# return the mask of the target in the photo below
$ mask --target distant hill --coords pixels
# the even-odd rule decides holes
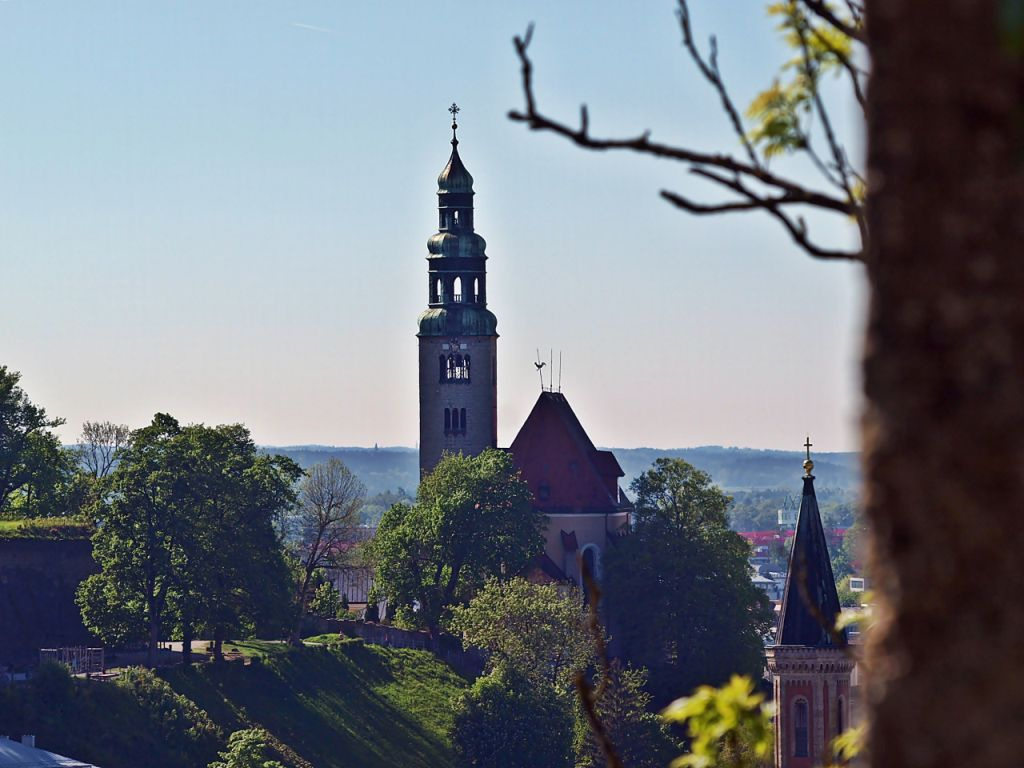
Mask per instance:
[[[262,446],[261,451],[287,456],[304,468],[335,458],[339,459],[355,473],[366,486],[369,496],[402,489],[411,495],[415,493],[419,480],[418,450],[412,448],[400,447],[370,448],[307,445],[309,446]]]
[[[680,458],[709,473],[715,482],[728,491],[734,491],[776,488],[800,491],[804,453],[796,451],[764,450],[715,446],[703,446],[694,448],[672,449],[637,448],[633,449],[611,448],[626,474],[623,483],[627,488],[632,479],[651,467],[655,459],[662,457]],[[858,491],[860,482],[859,453],[813,453],[814,471],[818,487],[837,488],[849,491]]]
[[[728,491],[739,491],[761,489],[790,489],[799,494],[804,454],[798,451],[764,450],[715,446],[704,446],[693,448],[667,449],[639,448],[611,448],[626,474],[622,484],[624,488],[659,457],[678,457],[711,474],[714,481]],[[403,489],[412,494],[418,484],[418,453],[416,449],[401,447],[372,448],[311,446],[264,447],[263,451],[287,455],[305,468],[333,457],[340,459],[355,472],[366,485],[371,496],[391,490]],[[818,486],[856,492],[860,485],[859,453],[817,453],[813,455]]]

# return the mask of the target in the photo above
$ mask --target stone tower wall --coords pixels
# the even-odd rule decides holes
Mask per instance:
[[[450,352],[444,347],[456,339],[440,337],[420,337],[419,342],[420,465],[421,474],[430,471],[437,463],[444,452],[474,455],[497,445],[496,336],[468,336],[457,338],[461,354],[471,356],[471,377],[469,381],[441,382],[439,372],[439,357]],[[466,409],[466,434],[452,432],[446,436],[444,426],[444,408]]]

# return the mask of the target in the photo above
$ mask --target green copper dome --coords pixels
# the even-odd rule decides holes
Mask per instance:
[[[453,149],[450,159],[438,178],[438,186],[439,194],[446,193],[473,193],[473,178],[464,165],[458,153],[458,140],[453,138],[452,143]]]
[[[427,244],[428,251],[432,256],[455,257],[485,257],[486,243],[481,236],[471,231],[465,231],[456,233],[446,231],[437,233],[430,237]]]
[[[433,307],[426,310],[419,316],[418,322],[419,330],[417,336],[422,337],[495,336],[497,320],[494,314],[482,306],[466,305],[451,305],[446,307]]]

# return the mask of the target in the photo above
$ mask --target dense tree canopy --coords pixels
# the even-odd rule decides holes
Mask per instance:
[[[700,683],[722,683],[737,671],[760,676],[762,665],[762,638],[770,623],[771,611],[765,595],[751,584],[748,560],[749,544],[726,526],[727,497],[711,484],[710,477],[678,459],[660,461],[632,484],[637,497],[637,521],[634,531],[605,553],[603,586],[612,618],[612,634],[619,642],[624,659],[650,671],[653,694],[659,705]]]
[[[420,484],[415,505],[396,504],[383,516],[370,551],[376,570],[375,594],[387,598],[392,609],[407,620],[436,630],[451,605],[467,602],[490,577],[507,578],[519,573],[543,547],[542,518],[532,510],[529,488],[519,476],[508,453],[489,449],[477,456],[446,455]]]
[[[573,741],[573,722],[569,700],[549,685],[534,685],[524,676],[506,666],[501,666],[490,674],[481,676],[456,704],[456,715],[452,736],[457,768],[553,768],[566,767],[571,764]]]
[[[73,453],[62,446],[53,429],[63,424],[64,419],[48,417],[44,408],[34,405],[19,384],[21,375],[0,364],[0,514],[15,514],[23,516],[63,515],[77,511],[75,502],[78,497],[77,463]]]
[[[267,614],[284,611],[290,597],[282,550],[272,523],[278,512],[294,502],[293,482],[302,472],[290,459],[260,455],[243,425],[183,427],[169,415],[157,414],[149,426],[135,431],[115,470],[104,480],[104,493],[97,504],[98,529],[93,539],[93,553],[102,570],[81,583],[78,598],[86,624],[106,641],[146,640],[152,661],[157,642],[165,638],[172,623],[187,642],[201,629],[219,644],[226,636],[252,627],[255,622],[276,618]]]
[[[465,645],[487,650],[491,669],[504,663],[537,684],[553,685],[567,691],[575,674],[585,669],[593,660],[594,644],[586,628],[582,596],[578,589],[553,584],[545,585],[532,584],[521,578],[514,578],[504,583],[492,578],[467,606],[456,606],[453,610],[449,629],[462,637]]]

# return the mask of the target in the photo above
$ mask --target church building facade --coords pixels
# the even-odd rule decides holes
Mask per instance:
[[[428,307],[418,319],[419,361],[420,475],[430,472],[446,452],[473,455],[497,444],[497,320],[487,306],[485,241],[474,229],[473,179],[459,155],[456,116],[459,108],[452,104],[452,153],[438,180],[439,231],[428,239]],[[597,450],[561,392],[543,391],[509,450],[534,496],[535,509],[547,517],[546,548],[538,557],[536,572],[549,579],[580,581],[579,563],[585,563],[592,573],[600,576],[600,556],[611,537],[628,525],[631,506],[617,483],[624,474],[611,452]]]

